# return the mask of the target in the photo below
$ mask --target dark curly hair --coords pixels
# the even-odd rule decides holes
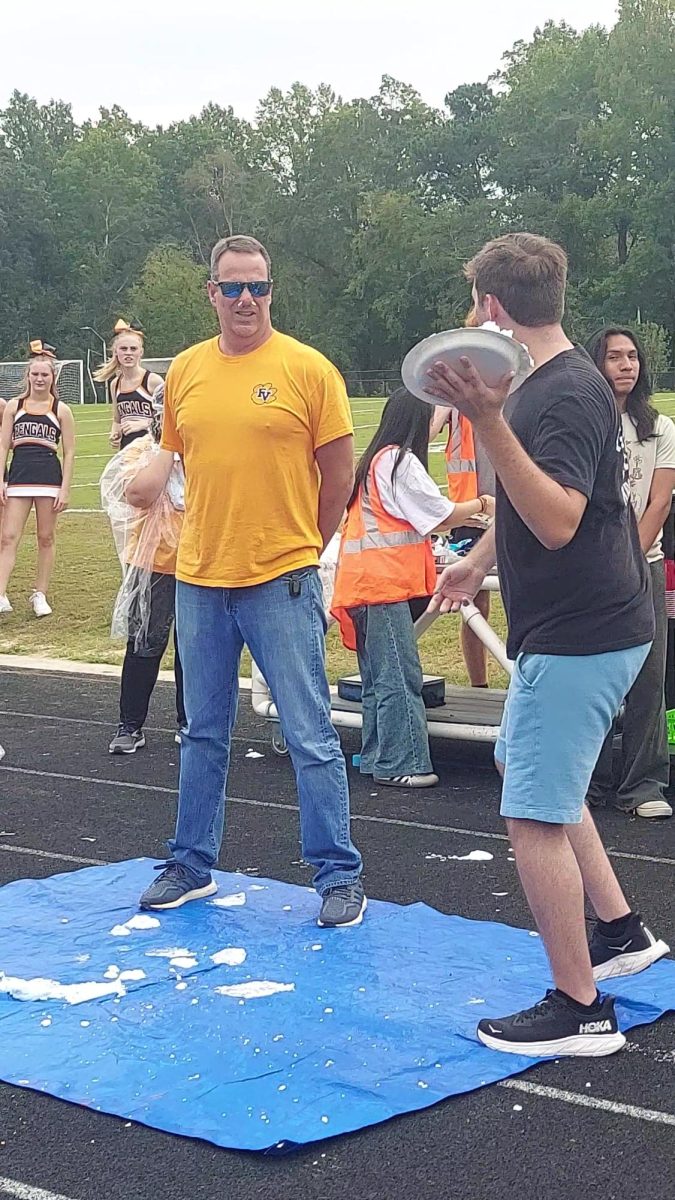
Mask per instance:
[[[658,413],[650,403],[652,391],[651,380],[644,349],[638,337],[633,330],[627,327],[610,326],[605,327],[593,334],[586,345],[586,349],[600,371],[604,376],[604,366],[608,339],[613,336],[624,336],[631,340],[636,349],[640,368],[638,379],[627,400],[626,410],[636,429],[638,440],[644,442],[655,436],[655,429]]]

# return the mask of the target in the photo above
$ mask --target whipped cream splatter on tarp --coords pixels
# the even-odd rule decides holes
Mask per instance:
[[[444,856],[436,853],[432,853],[425,856],[426,860],[435,860],[445,862],[453,860],[458,861],[479,861],[483,862],[493,860],[493,855],[487,851],[479,850],[474,850],[463,856],[453,855]]]
[[[239,907],[246,904],[246,892],[238,892],[231,894],[222,896],[210,901],[209,904],[216,907]]]
[[[126,936],[135,930],[147,930],[160,926],[160,919],[143,914],[136,914],[122,924],[115,925],[110,931],[112,936]]]
[[[210,956],[213,963],[217,965],[224,964],[230,966],[239,966],[246,960],[247,954],[243,948],[233,947],[226,947]]]
[[[244,999],[257,999],[267,997],[284,992],[290,992],[295,990],[295,983],[284,983],[265,980],[255,980],[235,985],[225,985],[216,987],[215,991],[219,994]]]
[[[319,902],[313,891],[263,878],[255,891],[241,875],[214,873],[225,905],[203,902],[162,913],[156,925],[133,927],[134,907],[151,874],[152,863],[140,860],[76,871],[37,881],[22,880],[0,889],[0,1078],[165,1130],[231,1147],[257,1149],[308,1142],[363,1127],[522,1071],[532,1061],[489,1051],[474,1039],[477,1019],[518,1009],[539,999],[549,980],[542,940],[528,931],[444,915],[420,903],[401,907],[372,900],[362,927],[344,930],[315,929]],[[618,996],[617,1010],[622,1028],[656,1019],[675,997],[675,963],[666,960],[642,974],[602,985]],[[183,976],[171,959],[197,961]],[[109,930],[123,923],[130,933],[113,939]]]

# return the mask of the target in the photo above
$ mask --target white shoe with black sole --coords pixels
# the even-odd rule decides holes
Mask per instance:
[[[425,774],[414,774],[392,777],[380,777],[374,776],[374,783],[383,786],[395,787],[403,789],[414,789],[434,787],[439,783],[439,777],[434,773],[429,773]]]
[[[637,913],[631,913],[620,935],[614,936],[603,933],[597,924],[591,938],[589,948],[594,979],[598,982],[607,979],[639,973],[669,953],[669,945],[662,940],[656,938],[644,924]]]
[[[483,1019],[478,1025],[477,1034],[481,1042],[491,1049],[535,1058],[548,1057],[596,1057],[610,1055],[620,1050],[625,1044],[626,1039],[619,1029],[614,1007],[614,997],[603,996],[591,1012],[586,1012],[555,990],[550,990],[543,999],[531,1008],[504,1018]]]

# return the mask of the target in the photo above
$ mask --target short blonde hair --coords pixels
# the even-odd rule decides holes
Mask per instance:
[[[465,278],[475,285],[479,299],[489,294],[496,297],[510,317],[519,325],[530,328],[560,323],[563,317],[567,271],[567,255],[562,247],[549,239],[528,233],[513,233],[488,242],[464,267]]]
[[[245,235],[230,235],[219,240],[213,248],[210,261],[211,279],[215,282],[219,260],[226,251],[233,251],[237,253],[260,254],[266,263],[268,277],[271,277],[271,259],[267,250],[261,242],[251,236]]]

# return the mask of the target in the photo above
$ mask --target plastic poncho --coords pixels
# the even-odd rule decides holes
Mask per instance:
[[[160,451],[159,445],[149,436],[137,439],[115,455],[106,466],[100,481],[102,507],[109,517],[116,548],[123,571],[123,580],[114,605],[111,627],[111,637],[133,638],[136,653],[146,648],[152,598],[153,574],[175,574],[175,564],[184,511],[184,473],[180,460],[176,459],[164,491],[148,509],[135,508],[127,502],[125,495],[128,485],[152,460]]]

